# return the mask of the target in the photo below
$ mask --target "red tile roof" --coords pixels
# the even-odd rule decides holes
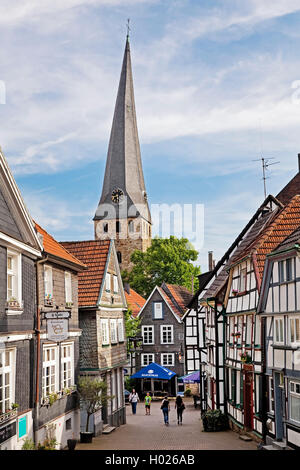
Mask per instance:
[[[138,314],[146,302],[144,298],[131,288],[129,290],[130,292],[128,293],[125,288],[125,294],[128,307],[131,309],[133,317],[137,317]]]
[[[41,226],[34,222],[36,231],[43,236],[43,247],[45,252],[51,255],[55,256],[72,263],[77,265],[82,268],[86,267],[81,261],[74,256],[68,251],[48,233]]]
[[[164,296],[169,305],[172,309],[179,317],[183,316],[187,308],[187,306],[191,300],[193,296],[191,292],[187,288],[178,285],[170,284],[163,283],[160,289],[161,289]]]
[[[95,306],[97,303],[102,283],[110,245],[110,240],[93,240],[91,241],[65,242],[61,242],[63,246],[75,256],[81,260],[84,264],[88,266],[88,269],[80,273],[79,273],[78,296],[78,302],[80,307],[85,306]]]

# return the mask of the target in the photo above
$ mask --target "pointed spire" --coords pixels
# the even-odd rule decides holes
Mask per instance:
[[[137,126],[133,84],[129,38],[129,21],[128,26],[123,62],[118,90],[109,144],[102,193],[98,207],[94,219],[95,220],[104,218],[101,209],[101,204],[107,204],[111,203],[112,192],[116,189],[120,189],[127,196],[128,208],[133,204],[139,204],[140,214],[151,223],[151,218],[146,196],[145,184],[143,174]]]

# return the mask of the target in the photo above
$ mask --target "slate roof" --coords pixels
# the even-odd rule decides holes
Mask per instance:
[[[125,286],[125,293],[127,305],[131,308],[133,317],[136,318],[139,312],[146,302],[144,298],[131,288],[129,288],[129,293]]]
[[[277,195],[277,199],[285,205],[292,199],[295,195],[300,194],[300,172],[298,172]]]
[[[55,240],[48,232],[35,222],[34,221],[36,231],[43,236],[43,248],[45,252],[49,254],[67,261],[76,265],[80,268],[84,269],[86,265],[68,251],[66,249],[63,245]]]
[[[89,241],[61,242],[62,245],[89,268],[79,274],[78,285],[78,302],[80,307],[87,306],[95,306],[98,300],[104,274],[110,246],[110,240],[93,240]]]

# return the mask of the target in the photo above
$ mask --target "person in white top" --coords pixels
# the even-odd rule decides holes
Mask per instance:
[[[132,407],[132,414],[136,414],[137,402],[139,401],[139,397],[135,390],[136,389],[133,389],[129,396],[129,402],[131,403]]]

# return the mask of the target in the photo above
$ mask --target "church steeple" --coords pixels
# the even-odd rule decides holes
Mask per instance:
[[[136,249],[144,251],[151,245],[151,216],[148,204],[143,172],[137,126],[129,38],[127,33],[124,56],[109,143],[105,172],[101,197],[94,217],[95,227],[95,237],[99,239],[114,238],[121,269],[131,269],[130,254]]]
[[[95,215],[94,220],[99,220],[105,218],[101,205],[112,203],[113,193],[119,190],[127,197],[128,210],[131,205],[138,206],[136,217],[139,214],[147,221],[151,223],[151,217],[148,205],[142,166],[139,140],[137,126],[133,84],[129,38],[127,33],[126,43],[119,85],[113,120],[109,144],[106,166],[101,198]],[[115,209],[117,209],[118,218],[124,218],[128,217],[128,213],[123,213],[121,205]],[[131,206],[130,214],[133,215],[134,210]]]

